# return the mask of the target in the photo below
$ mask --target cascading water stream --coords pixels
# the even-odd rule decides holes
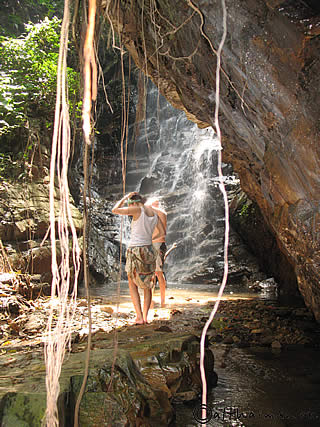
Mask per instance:
[[[147,196],[157,196],[162,200],[168,213],[167,245],[177,242],[178,246],[167,259],[167,279],[173,281],[200,281],[204,278],[219,282],[223,265],[224,208],[217,175],[217,150],[221,148],[216,140],[212,128],[201,129],[194,123],[189,121],[183,112],[175,109],[159,94],[157,88],[149,81],[147,89],[146,122],[140,124],[140,132],[133,148],[129,146],[126,183],[128,191],[136,190]],[[226,173],[232,173],[230,166],[224,165]],[[233,176],[227,176],[232,182],[238,183]]]
[[[186,118],[185,113],[172,107],[159,93],[156,87],[149,81],[147,85],[146,114],[146,122],[141,122],[137,139],[133,136],[134,122],[129,123],[128,154],[125,192],[138,191],[147,196],[157,196],[163,201],[168,214],[167,245],[178,242],[178,246],[166,259],[165,270],[168,282],[184,284],[190,283],[220,285],[224,264],[223,243],[225,226],[223,198],[219,186],[217,167],[218,151],[219,147],[215,140],[212,128],[199,129],[197,125]],[[122,250],[122,261],[125,261],[125,251],[130,233],[130,219],[111,215],[111,208],[122,193],[123,189],[117,173],[112,170],[117,159],[111,160],[113,153],[109,146],[97,136],[92,172],[91,191],[89,262],[92,278],[99,284],[117,282],[119,273],[119,251],[120,245]],[[232,244],[236,246],[236,250],[229,254],[229,278],[233,273],[237,279],[249,277],[257,271],[256,260],[250,260],[250,255],[237,234],[232,231]],[[225,183],[230,194],[239,188],[239,182],[232,172],[231,166],[223,165]],[[83,173],[80,161],[76,166],[75,181],[81,186]],[[126,281],[126,275],[122,266],[122,278]],[[236,260],[235,253],[239,255]]]

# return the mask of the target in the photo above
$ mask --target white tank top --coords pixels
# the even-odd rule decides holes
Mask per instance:
[[[133,220],[131,224],[131,234],[129,243],[128,247],[143,246],[147,246],[152,244],[152,235],[155,228],[159,217],[155,214],[151,217],[147,216],[143,207],[142,206],[140,217],[135,221]]]

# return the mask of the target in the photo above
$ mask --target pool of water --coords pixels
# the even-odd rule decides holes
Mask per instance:
[[[182,305],[188,304],[206,304],[207,302],[216,300],[219,291],[219,287],[215,285],[205,284],[180,283],[168,282],[166,292],[166,303],[168,308],[175,308]],[[128,307],[132,307],[127,281],[122,281],[118,283],[109,283],[102,285],[90,287],[91,296],[96,297],[105,297],[113,305],[118,303],[120,308]],[[267,298],[271,300],[275,300],[276,296],[273,291],[266,290],[264,293],[256,293],[247,289],[243,286],[228,285],[225,289],[222,299],[255,298]],[[156,286],[153,297],[156,306],[160,303],[160,291],[158,286]],[[79,289],[80,296],[85,294],[84,289]],[[142,295],[141,289],[140,294]]]
[[[218,349],[213,349],[216,360],[215,369],[218,375],[218,383],[208,396],[207,407],[207,426],[283,427],[283,426],[298,427],[310,426],[315,427],[320,425],[320,351],[309,349],[279,352],[264,348],[254,348],[247,350],[234,348],[226,355],[222,345]],[[176,405],[177,417],[176,426],[197,426],[204,425],[201,413],[199,413],[200,402],[189,405]]]
[[[206,305],[209,302],[215,302],[218,296],[219,287],[207,284],[192,284],[188,283],[180,284],[168,281],[166,291],[166,308],[160,308],[160,291],[157,285],[154,291],[151,308],[148,315],[148,321],[152,322],[156,317],[158,320],[170,319],[172,309],[182,310],[193,305],[198,307],[202,305]],[[90,292],[92,297],[99,297],[103,298],[105,304],[107,304],[120,313],[131,313],[134,317],[134,311],[129,292],[128,281],[122,281],[118,283],[109,283],[101,286],[90,287]],[[226,290],[221,298],[227,300],[238,299],[243,299],[262,298],[264,295],[251,292],[243,287],[230,286]],[[141,306],[143,303],[143,291],[139,289],[141,300]],[[84,289],[79,289],[80,297],[85,295]]]

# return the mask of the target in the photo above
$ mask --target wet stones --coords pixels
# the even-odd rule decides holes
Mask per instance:
[[[217,343],[232,344],[240,347],[247,346],[270,346],[276,349],[298,345],[309,346],[313,347],[318,346],[318,339],[320,335],[320,328],[310,312],[307,308],[298,308],[283,306],[275,306],[266,301],[260,300],[237,300],[233,301],[221,301],[217,314],[218,318],[213,320],[208,333],[209,338],[211,343]]]

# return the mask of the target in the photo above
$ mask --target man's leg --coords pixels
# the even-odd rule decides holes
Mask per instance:
[[[157,271],[156,274],[157,277],[159,282],[160,291],[161,307],[165,307],[165,301],[166,285],[166,281],[164,275],[165,274],[161,271]]]
[[[143,315],[143,319],[146,324],[147,322],[147,318],[149,309],[151,304],[152,294],[152,290],[150,289],[144,289],[144,302]]]
[[[139,292],[137,287],[131,278],[131,277],[128,276],[129,289],[132,302],[133,302],[134,308],[136,312],[136,323],[138,324],[142,324],[144,323],[143,316],[141,308],[140,297]]]

